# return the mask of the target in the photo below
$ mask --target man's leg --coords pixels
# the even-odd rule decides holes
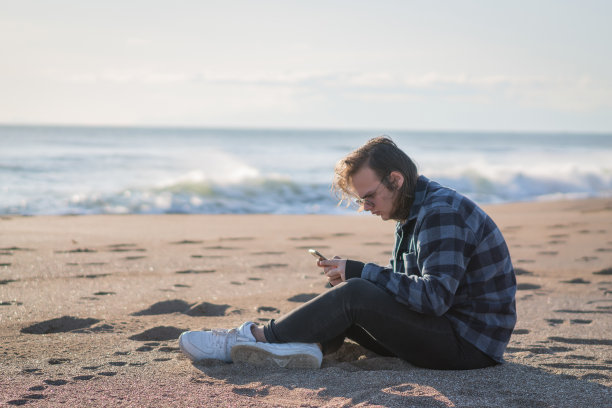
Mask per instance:
[[[278,320],[272,321],[264,328],[265,337],[269,342],[276,343],[292,342],[321,343],[325,351],[342,336],[359,333],[364,343],[370,342],[364,335],[370,335],[372,343],[363,345],[373,350],[373,344],[378,344],[379,348],[419,366],[440,369],[459,369],[480,368],[496,364],[493,360],[462,339],[456,336],[448,320],[443,317],[430,316],[414,312],[404,305],[396,301],[393,296],[369,281],[361,279],[350,279],[306,303]]]

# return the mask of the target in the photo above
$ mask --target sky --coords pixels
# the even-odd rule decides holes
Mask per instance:
[[[230,1],[142,0],[68,1],[0,0],[0,124],[36,124],[138,126],[298,128],[579,132],[612,132],[612,2],[607,0],[417,1],[333,1]]]

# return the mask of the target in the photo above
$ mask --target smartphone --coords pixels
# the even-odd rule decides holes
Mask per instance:
[[[326,260],[327,258],[318,251],[314,249],[309,249],[308,252],[320,260]]]

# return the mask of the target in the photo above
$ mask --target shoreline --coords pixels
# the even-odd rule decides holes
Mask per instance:
[[[518,322],[501,366],[481,370],[449,372],[419,369],[398,359],[378,357],[349,342],[335,355],[327,356],[318,372],[260,369],[248,366],[211,362],[193,365],[179,353],[176,339],[181,330],[234,327],[247,320],[264,322],[287,312],[326,288],[307,248],[313,247],[328,256],[337,255],[386,264],[392,247],[394,224],[371,216],[322,215],[212,214],[0,216],[0,362],[4,370],[0,377],[0,405],[20,400],[41,405],[152,406],[320,406],[375,405],[392,406],[539,405],[548,406],[605,405],[612,396],[612,353],[609,335],[612,325],[612,198],[483,205],[502,231],[509,246],[519,285],[517,296]]]

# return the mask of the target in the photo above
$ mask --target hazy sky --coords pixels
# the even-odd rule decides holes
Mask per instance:
[[[45,124],[138,125],[261,127],[480,130],[612,131],[612,0],[444,1],[229,1],[113,1],[62,1],[0,0],[0,123]]]

